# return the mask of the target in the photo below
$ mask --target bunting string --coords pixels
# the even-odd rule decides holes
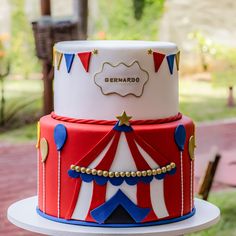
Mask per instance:
[[[92,51],[83,52],[79,52],[75,54],[65,53],[64,54],[53,49],[53,64],[57,69],[58,70],[60,69],[61,63],[63,56],[64,56],[67,73],[70,73],[74,60],[75,56],[76,55],[81,63],[82,66],[85,72],[89,72],[89,67],[92,55],[94,55],[98,54],[98,50],[96,48]],[[175,54],[166,55],[160,52],[154,51],[152,49],[148,49],[148,55],[152,54],[153,58],[154,66],[154,70],[157,74],[165,58],[166,60],[170,74],[172,75],[174,71],[175,63],[176,65],[176,70],[179,71],[180,54],[180,50]]]

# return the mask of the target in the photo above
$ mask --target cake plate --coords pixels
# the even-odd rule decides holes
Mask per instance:
[[[36,213],[37,195],[17,202],[11,205],[8,209],[7,215],[10,222],[19,227],[30,231],[48,235],[67,236],[72,236],[76,235],[85,236],[95,236],[99,235],[104,236],[116,236],[120,235],[125,236],[139,236],[143,235],[152,236],[173,236],[182,235],[202,230],[210,227],[218,222],[220,218],[220,210],[214,205],[208,202],[199,199],[195,199],[195,204],[196,212],[194,216],[185,220],[179,222],[163,225],[142,227],[122,228],[93,227],[82,226],[66,224],[56,222],[48,220],[40,216]]]

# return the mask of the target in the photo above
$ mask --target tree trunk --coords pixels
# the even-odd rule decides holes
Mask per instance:
[[[53,73],[53,68],[52,63],[49,63],[45,60],[44,59],[42,63],[43,69],[43,78],[44,88],[43,107],[43,112],[45,116],[53,111]],[[50,16],[51,14],[51,9],[50,0],[41,0],[41,12],[42,16]]]
[[[227,103],[228,107],[234,107],[235,105],[233,93],[233,86],[230,86],[229,89],[228,104]]]
[[[77,21],[78,19],[79,29],[79,36],[78,34],[79,39],[87,40],[87,32],[88,14],[88,0],[74,0],[74,14]]]

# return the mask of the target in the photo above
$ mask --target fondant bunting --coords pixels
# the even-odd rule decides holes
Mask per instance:
[[[89,65],[91,56],[91,52],[83,52],[81,53],[77,53],[78,57],[79,57],[82,64],[86,72],[88,72],[89,68]]]
[[[54,64],[55,62],[54,66],[55,65],[58,71],[60,68],[61,63],[63,54],[57,51],[55,51],[54,53],[55,59],[55,60]]]
[[[168,55],[167,58],[168,65],[170,73],[173,74],[174,63],[175,55],[176,54],[170,54],[172,55]]]
[[[165,57],[165,55],[157,52],[153,52],[153,57],[155,69],[155,72],[159,72],[158,71]]]
[[[71,69],[74,58],[74,54],[64,54],[66,64],[67,72],[69,73]]]
[[[180,55],[180,51],[178,51],[175,57],[176,63],[177,71],[179,71],[179,67]]]
[[[37,125],[37,138],[36,147],[38,150],[40,143],[40,123],[38,120]]]

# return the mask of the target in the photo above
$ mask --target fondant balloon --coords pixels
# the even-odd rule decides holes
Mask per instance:
[[[36,148],[39,148],[40,138],[40,123],[38,120],[37,125],[37,137]]]
[[[48,143],[46,139],[44,138],[43,137],[40,141],[40,145],[41,159],[42,162],[45,162],[47,158],[48,152]]]
[[[192,161],[193,160],[194,160],[195,157],[194,152],[196,146],[195,141],[195,137],[193,136],[191,136],[189,140],[189,155]]]
[[[179,150],[182,151],[184,150],[184,146],[186,139],[186,131],[184,126],[182,125],[180,125],[176,127],[174,136],[176,145],[177,145]]]
[[[57,150],[60,151],[63,147],[65,143],[67,137],[67,133],[66,128],[63,124],[58,124],[54,129],[54,139],[56,146]]]

